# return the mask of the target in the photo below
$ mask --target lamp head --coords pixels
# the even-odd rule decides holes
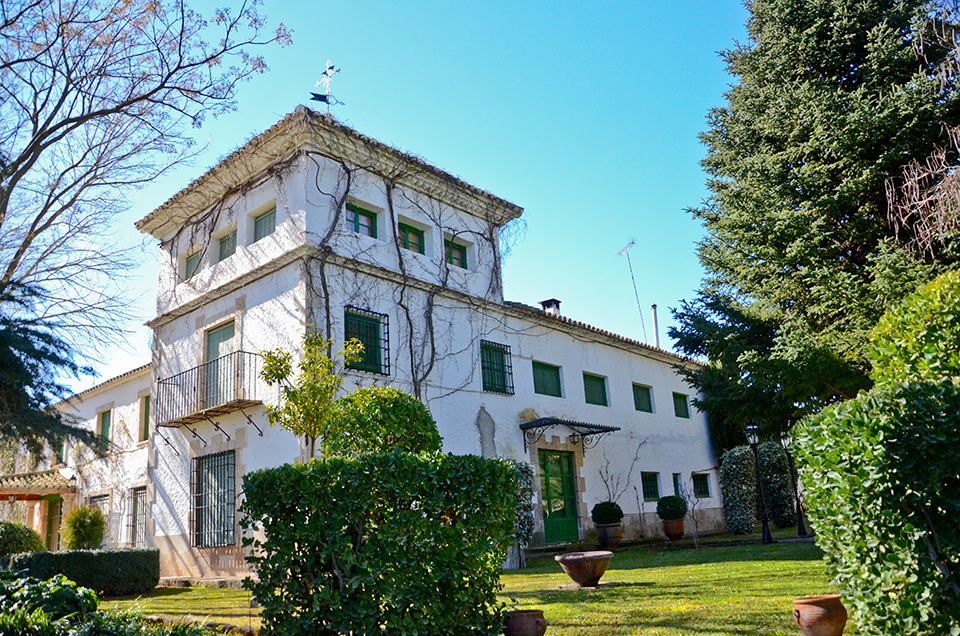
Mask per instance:
[[[745,428],[745,432],[747,439],[748,443],[752,446],[756,446],[759,442],[759,426],[752,422],[747,424]]]

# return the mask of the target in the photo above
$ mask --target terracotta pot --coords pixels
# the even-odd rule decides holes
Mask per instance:
[[[678,541],[684,537],[684,522],[683,518],[678,520],[664,520],[662,521],[664,532],[669,540],[672,542]]]
[[[589,551],[587,552],[576,552],[560,554],[554,557],[564,571],[581,587],[593,587],[597,586],[601,577],[607,568],[613,556],[613,552],[607,551]]]
[[[621,523],[614,524],[596,524],[598,546],[605,550],[612,550],[617,547],[621,539]]]
[[[542,610],[529,609],[527,610],[516,610],[508,613],[504,631],[505,636],[544,636],[548,624],[545,619]]]
[[[839,595],[826,595],[794,599],[793,619],[804,636],[840,636],[843,632],[847,618],[847,612],[842,603]]]

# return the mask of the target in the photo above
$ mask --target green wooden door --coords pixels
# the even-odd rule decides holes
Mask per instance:
[[[234,358],[228,355],[233,352],[234,334],[235,334],[233,321],[211,330],[207,334],[207,358],[205,383],[204,392],[206,409],[228,401],[233,398],[234,380]]]
[[[550,543],[577,541],[579,538],[573,452],[539,450],[541,489],[541,499],[543,507],[545,542]]]

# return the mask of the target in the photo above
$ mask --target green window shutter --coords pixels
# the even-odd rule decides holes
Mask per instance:
[[[100,436],[103,440],[110,441],[111,414],[111,410],[107,410],[100,413]]]
[[[558,397],[562,397],[560,377],[560,368],[555,366],[537,362],[533,362],[534,387],[535,393]]]
[[[424,247],[425,243],[424,236],[424,232],[420,230],[404,224],[398,224],[398,235],[401,246],[405,249],[417,252],[421,254],[425,254]]]
[[[273,233],[276,227],[276,207],[267,212],[258,216],[254,220],[254,243]]]
[[[140,441],[147,441],[149,438],[149,422],[150,418],[151,396],[146,394],[142,399],[142,410],[141,408],[142,415],[141,428]]]
[[[693,474],[692,477],[693,482],[694,496],[699,499],[710,498],[710,482],[708,474]]]
[[[481,367],[482,383],[484,391],[508,394],[513,394],[514,390],[512,378],[512,367],[510,355],[510,350],[508,346],[485,341],[481,341]]]
[[[350,363],[346,366],[351,368],[383,374],[389,374],[389,366],[383,363],[387,355],[386,346],[386,316],[364,311],[347,309],[345,313],[345,340],[357,339],[363,346],[364,350],[360,360]]]
[[[633,384],[633,392],[635,407],[637,411],[652,413],[653,412],[651,391],[650,387],[641,385]]]
[[[674,495],[678,496],[682,496],[682,475],[679,473],[673,473],[673,481]]]
[[[185,261],[184,276],[184,280],[190,279],[195,274],[199,267],[201,255],[201,251],[187,257]]]
[[[446,263],[466,269],[467,265],[466,247],[449,240],[445,240]]]
[[[673,395],[675,414],[678,417],[688,419],[690,418],[689,409],[687,401],[687,396],[684,394],[674,392]]]
[[[219,239],[219,262],[224,260],[235,253],[237,244],[237,232],[233,230],[233,232]]]
[[[361,234],[373,238],[377,238],[376,214],[352,204],[348,203],[346,205],[347,212],[346,216],[348,224],[355,233]]]
[[[605,378],[585,373],[583,373],[583,379],[585,398],[586,403],[603,406],[608,406],[605,383]]]
[[[644,500],[646,502],[654,502],[660,499],[658,479],[658,472],[641,472],[641,482]]]

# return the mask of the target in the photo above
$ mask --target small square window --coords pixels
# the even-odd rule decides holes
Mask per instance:
[[[600,376],[584,373],[583,379],[585,398],[586,403],[603,406],[608,406],[605,382],[605,378]]]
[[[98,424],[98,433],[102,440],[108,442],[110,441],[111,427],[111,410],[106,410],[99,413]]]
[[[659,486],[659,473],[655,472],[641,472],[641,482],[644,500],[646,502],[655,502],[660,499]]]
[[[254,237],[253,242],[255,243],[275,232],[276,224],[276,206],[270,210],[254,218]]]
[[[694,496],[699,499],[711,498],[710,489],[710,483],[709,474],[701,473],[692,475]]]
[[[679,473],[673,473],[673,481],[674,495],[678,496],[682,496],[682,475]]]
[[[219,239],[219,253],[218,262],[221,262],[225,260],[236,252],[237,242],[237,233],[235,229],[234,231]]]
[[[512,395],[514,391],[512,376],[512,369],[510,349],[508,346],[481,340],[481,370],[483,390],[485,391]]]
[[[674,392],[673,395],[673,399],[676,417],[688,419],[690,418],[689,408],[688,406],[687,395]]]
[[[346,203],[346,218],[348,226],[356,233],[374,238],[377,238],[376,214],[352,204]]]
[[[651,388],[643,385],[633,384],[633,393],[635,408],[636,411],[652,413],[653,412]]]
[[[186,257],[184,268],[184,281],[189,279],[198,271],[201,257],[201,253],[199,251]]]
[[[562,397],[559,367],[538,362],[533,362],[534,389],[535,393],[558,397]]]
[[[140,434],[139,441],[148,441],[150,432],[149,425],[150,417],[151,399],[151,395],[146,395],[141,398],[140,421]]]
[[[398,224],[398,237],[401,247],[421,254],[425,254],[425,247],[424,232],[411,226],[403,224]]]
[[[447,263],[467,270],[467,251],[466,247],[450,240],[444,240],[445,247],[446,259]]]
[[[351,307],[346,307],[345,312],[345,342],[355,338],[362,344],[364,349],[361,359],[346,365],[350,368],[388,375],[390,374],[389,359],[388,316],[381,314]]]

